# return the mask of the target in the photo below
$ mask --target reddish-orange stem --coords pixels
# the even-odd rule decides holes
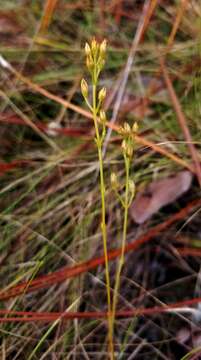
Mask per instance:
[[[33,322],[38,321],[49,322],[54,321],[58,319],[62,320],[83,319],[103,319],[108,316],[107,312],[98,311],[94,312],[33,312],[19,311],[1,310],[0,315],[6,315],[4,316],[12,315],[16,315],[12,317],[5,317],[0,318],[0,322]],[[181,312],[182,308],[197,304],[201,302],[201,297],[181,301],[171,304],[166,304],[163,306],[156,306],[149,308],[138,308],[126,310],[120,310],[116,312],[116,318],[128,318],[137,316],[142,315],[151,315],[159,313],[170,312],[175,310],[175,313],[178,308]]]

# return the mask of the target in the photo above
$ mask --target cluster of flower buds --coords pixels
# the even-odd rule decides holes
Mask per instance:
[[[107,44],[106,40],[103,40],[100,44],[94,39],[93,39],[90,46],[87,42],[85,45],[86,63],[88,69],[91,74],[95,75],[95,80],[97,81],[99,74],[103,67],[105,63],[106,51]]]
[[[127,137],[131,135],[135,135],[138,131],[138,126],[137,122],[133,122],[135,123],[133,125],[131,129],[131,126],[126,122],[125,121],[124,126],[119,127],[119,132],[123,137]]]
[[[124,155],[130,159],[132,158],[134,150],[134,137],[136,134],[138,130],[138,126],[136,122],[133,125],[131,129],[131,126],[126,122],[125,122],[123,127],[120,127],[119,132],[122,135],[123,139],[121,147],[122,147],[123,153]]]
[[[101,71],[105,63],[106,51],[107,44],[106,40],[104,40],[100,43],[98,43],[94,38],[89,45],[87,42],[85,45],[86,65],[91,75],[92,79],[92,83],[93,85],[97,85],[98,78]],[[99,117],[101,124],[105,126],[106,120],[106,115],[101,106],[103,103],[106,97],[106,88],[104,87],[98,91],[97,98],[98,102],[96,107],[97,113],[97,115],[99,111]],[[90,109],[92,112],[92,106],[89,101],[88,97],[89,93],[89,87],[86,80],[82,78],[81,83],[81,91],[87,105]]]

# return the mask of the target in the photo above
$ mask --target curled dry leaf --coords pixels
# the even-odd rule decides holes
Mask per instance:
[[[136,197],[131,206],[130,211],[131,216],[136,223],[141,224],[150,218],[154,214],[158,212],[160,208],[173,202],[189,189],[191,185],[192,179],[192,174],[188,171],[182,171],[167,178],[161,180],[157,180],[152,182],[141,191],[137,192]]]

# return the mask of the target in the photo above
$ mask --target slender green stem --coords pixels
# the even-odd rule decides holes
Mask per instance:
[[[109,344],[110,360],[114,360],[114,353],[113,338],[112,323],[111,312],[112,314],[111,301],[110,283],[109,266],[108,256],[107,243],[107,233],[106,224],[105,217],[106,219],[105,198],[105,193],[104,172],[103,168],[102,145],[102,140],[100,136],[99,131],[97,120],[96,91],[96,84],[93,84],[93,116],[95,129],[97,146],[98,150],[99,165],[100,179],[101,203],[102,213],[101,228],[103,241],[104,253],[105,262],[106,286],[107,292],[108,314],[108,332]]]
[[[94,84],[92,85],[93,97],[93,106],[92,104],[93,110],[93,116],[94,124],[95,128],[96,138],[99,143],[100,139],[99,130],[98,128],[97,115],[96,98],[96,94],[97,88],[96,84]],[[101,146],[101,144],[98,145]]]
[[[91,112],[93,112],[93,109],[90,104],[87,98],[85,98],[85,101],[87,105]]]
[[[123,232],[121,248],[121,252],[119,261],[116,273],[114,290],[112,306],[112,335],[113,337],[114,329],[115,313],[116,309],[118,293],[120,285],[120,277],[122,269],[124,262],[125,249],[126,243],[127,227],[128,219],[129,199],[129,175],[130,163],[130,159],[124,155],[125,166],[126,174],[125,193],[124,206],[124,215]]]

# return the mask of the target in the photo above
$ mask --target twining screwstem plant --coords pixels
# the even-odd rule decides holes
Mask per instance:
[[[103,107],[103,103],[106,96],[106,89],[103,88],[98,91],[98,81],[100,73],[105,63],[106,49],[106,40],[99,44],[93,39],[90,45],[87,42],[85,46],[86,65],[91,76],[92,88],[92,104],[89,99],[89,87],[85,79],[82,79],[81,84],[81,91],[87,105],[93,117],[95,132],[95,137],[94,139],[97,147],[99,163],[101,203],[101,227],[103,243],[105,263],[106,284],[107,292],[108,318],[108,331],[109,355],[111,360],[115,360],[113,339],[114,335],[114,328],[115,314],[120,283],[120,277],[124,261],[128,220],[128,211],[135,194],[135,187],[134,183],[130,178],[130,168],[134,150],[134,141],[137,130],[137,125],[135,122],[131,130],[130,124],[126,123],[118,130],[123,139],[121,147],[123,153],[125,168],[125,191],[123,195],[119,192],[119,184],[115,173],[111,173],[111,185],[124,210],[123,235],[122,233],[121,252],[120,257],[115,276],[115,283],[113,295],[111,299],[109,267],[107,243],[106,214],[105,197],[105,185],[102,148],[106,133],[106,115]]]
[[[92,103],[90,103],[89,96],[89,88],[85,79],[82,79],[81,84],[81,91],[87,105],[93,117],[95,132],[95,142],[97,147],[99,163],[100,184],[101,202],[101,227],[104,252],[107,296],[108,316],[108,338],[110,359],[113,360],[114,358],[113,336],[112,311],[110,284],[109,266],[108,257],[107,240],[106,217],[105,194],[105,184],[103,162],[102,147],[106,133],[106,115],[103,109],[103,103],[106,96],[106,90],[104,87],[98,91],[97,87],[100,73],[105,64],[106,48],[106,40],[104,40],[99,44],[94,38],[89,46],[88,42],[85,46],[86,65],[91,76],[92,88]]]
[[[132,129],[128,123],[124,123],[124,127],[119,128],[119,133],[122,135],[123,139],[121,147],[122,149],[124,159],[125,171],[125,191],[123,195],[119,194],[120,185],[117,178],[117,175],[114,173],[111,174],[111,183],[112,187],[124,210],[123,232],[122,237],[121,248],[121,252],[116,272],[114,289],[112,305],[112,336],[113,338],[114,328],[115,314],[120,283],[120,277],[124,263],[125,250],[126,242],[127,231],[128,221],[128,211],[131,204],[135,195],[135,185],[133,181],[130,177],[130,170],[131,162],[133,157],[134,149],[134,141],[136,133],[137,133],[138,127],[137,123],[134,123]]]

